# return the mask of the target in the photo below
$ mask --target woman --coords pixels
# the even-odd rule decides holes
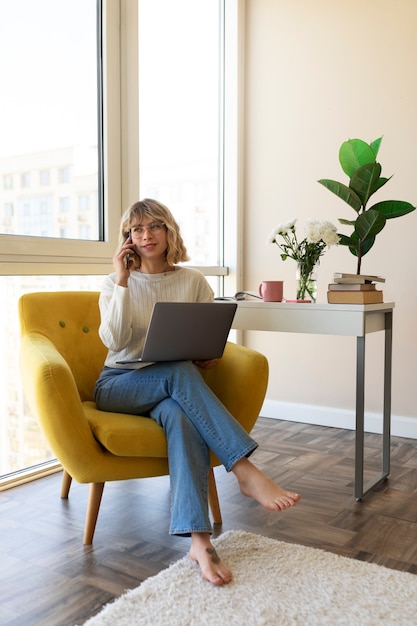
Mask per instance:
[[[167,207],[154,200],[147,199],[133,204],[122,217],[120,246],[113,259],[115,271],[105,279],[100,299],[101,324],[100,337],[108,349],[105,365],[96,384],[95,397],[98,408],[102,410],[150,416],[163,428],[167,438],[171,488],[171,515],[170,534],[191,536],[190,557],[199,564],[203,578],[215,585],[222,585],[231,581],[232,573],[219,558],[211,542],[211,525],[208,515],[208,473],[210,466],[210,448],[228,470],[235,474],[242,494],[256,499],[268,509],[281,511],[296,504],[300,495],[282,489],[255,467],[247,458],[258,446],[226,409],[206,384],[198,370],[216,366],[216,360],[202,362],[136,363],[128,368],[116,361],[138,358],[155,301],[184,301],[213,302],[213,292],[203,275],[193,268],[179,267],[178,263],[189,259],[177,224]]]

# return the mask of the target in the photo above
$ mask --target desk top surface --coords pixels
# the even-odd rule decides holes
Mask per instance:
[[[317,303],[276,302],[265,302],[261,300],[243,300],[238,302],[238,306],[244,308],[255,308],[266,309],[270,308],[285,311],[295,310],[299,311],[302,309],[306,311],[325,311],[364,312],[364,313],[369,312],[376,311],[380,312],[388,310],[392,310],[395,306],[394,302],[371,304],[339,304]]]
[[[237,330],[260,330],[269,331],[359,336],[385,329],[387,324],[386,315],[392,312],[395,305],[393,302],[367,305],[293,303],[264,302],[260,301],[239,301],[232,327]]]

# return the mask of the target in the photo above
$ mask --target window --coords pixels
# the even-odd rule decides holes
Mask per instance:
[[[4,175],[3,178],[3,188],[6,189],[12,189],[13,187],[13,176],[9,174],[10,175]]]
[[[82,191],[100,190],[99,141],[100,98],[98,100],[98,8],[102,4],[96,0],[15,0],[0,3],[0,73],[2,77],[0,129],[0,172],[3,176],[3,189],[0,188],[0,206],[12,201],[18,206],[25,202],[30,203],[33,222],[38,218],[43,222],[39,228],[27,227],[16,215],[7,226],[7,233],[47,237],[59,238],[61,234],[59,223],[59,200],[64,184],[68,189],[68,194],[76,198]],[[82,235],[98,241],[102,236],[98,226],[103,220],[91,212],[90,228],[81,230]],[[48,200],[49,220],[45,221],[36,211],[45,208],[35,200],[47,185],[51,194]],[[73,215],[70,235],[78,238],[77,215]],[[13,177],[20,181],[20,189],[13,189]],[[5,232],[5,225],[0,222],[0,234]],[[76,210],[77,202],[70,205]]]
[[[16,314],[18,300],[21,294],[33,291],[52,290],[99,290],[103,277],[89,276],[0,276],[0,290],[7,306],[0,307],[0,347],[2,355],[7,354],[8,358],[0,358],[0,477],[42,463],[54,458],[36,421],[31,414],[25,400],[22,388],[18,363],[19,339],[18,319]]]
[[[66,196],[67,197],[60,197],[59,200],[59,211],[62,213],[68,213],[70,210],[70,197]]]
[[[98,28],[101,6],[101,0],[14,0],[0,3],[0,73],[2,77],[0,128],[0,255],[1,267],[0,286],[4,299],[0,312],[0,349],[3,357],[0,363],[0,475],[6,475],[50,460],[52,456],[35,419],[31,415],[24,398],[18,365],[19,347],[19,328],[17,316],[17,302],[20,295],[28,291],[74,289],[99,290],[102,278],[90,271],[86,261],[96,253],[85,246],[78,252],[73,241],[77,239],[91,246],[104,236],[101,230],[103,202],[91,202],[83,223],[79,224],[78,197],[99,198],[101,189],[98,146],[102,144],[100,122],[101,99],[98,87],[102,56],[98,54],[100,35]],[[54,261],[40,269],[31,253],[42,259],[48,245],[55,245],[52,253]],[[59,275],[56,261],[62,257],[68,265],[63,273],[80,275]],[[84,258],[76,267],[67,260],[71,254]],[[62,239],[70,239],[65,253]],[[56,245],[47,240],[59,239]]]
[[[222,75],[221,64],[221,2],[214,0],[139,0],[139,129],[140,197],[155,197],[168,206],[178,221],[193,265],[218,265],[223,262],[220,232],[222,220],[222,185],[220,155],[221,128],[220,105]]]
[[[70,181],[70,167],[63,167],[58,169],[58,177],[59,183],[69,183]]]
[[[79,205],[79,210],[83,212],[88,211],[89,207],[89,201],[90,203],[89,195],[85,194],[81,194],[78,199]]]
[[[43,186],[51,184],[50,183],[50,172],[48,169],[44,169],[39,172],[39,179],[40,185],[44,185]]]
[[[21,187],[24,188],[29,188],[31,179],[30,172],[24,172],[20,174],[21,178]]]

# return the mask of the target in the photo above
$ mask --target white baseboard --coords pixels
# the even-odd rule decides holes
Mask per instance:
[[[310,424],[354,430],[355,428],[355,412],[351,410],[321,406],[276,401],[266,399],[263,405],[260,415],[263,417]],[[417,418],[391,415],[391,434],[395,436],[417,439]],[[377,413],[365,412],[365,431],[373,433],[382,433],[382,415]]]

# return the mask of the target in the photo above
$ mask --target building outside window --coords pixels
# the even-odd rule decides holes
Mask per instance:
[[[13,187],[13,176],[9,174],[3,176],[3,188],[6,189],[12,189]]]

